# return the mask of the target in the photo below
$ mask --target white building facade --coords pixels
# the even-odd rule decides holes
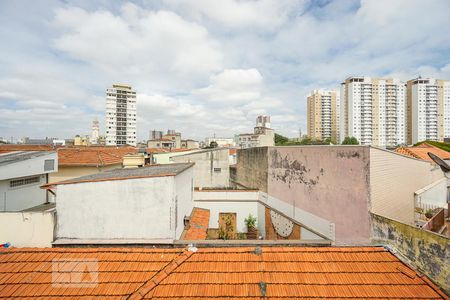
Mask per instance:
[[[54,190],[56,197],[56,209],[58,213],[56,239],[115,241],[120,240],[157,240],[170,243],[175,239],[179,239],[184,229],[184,218],[192,213],[193,205],[193,164],[173,164],[135,168],[119,169],[60,182],[48,187]]]
[[[340,141],[343,141],[345,137],[355,137],[363,145],[374,145],[382,147],[392,147],[406,143],[406,85],[397,79],[387,78],[351,77],[345,80],[341,85],[340,124]]]
[[[242,134],[236,135],[235,139],[236,141],[236,145],[242,149],[257,147],[270,146],[274,146],[275,142],[274,141],[275,133],[273,129],[271,129],[270,116],[258,116],[256,120],[256,125],[254,128],[254,133]]]
[[[127,145],[136,146],[136,98],[136,92],[132,90],[131,86],[120,84],[113,84],[112,88],[108,88],[106,92],[106,145]]]
[[[423,140],[443,141],[445,137],[450,137],[450,80],[442,80],[430,78],[417,78],[407,82],[408,136],[408,143],[413,144]]]

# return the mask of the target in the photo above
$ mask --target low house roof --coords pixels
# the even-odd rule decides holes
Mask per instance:
[[[400,154],[418,159],[425,160],[430,162],[434,161],[428,156],[428,152],[430,152],[440,157],[440,158],[445,160],[450,159],[450,152],[441,149],[431,145],[427,143],[423,143],[419,145],[412,147],[400,147],[395,149],[395,153],[396,152]]]
[[[190,218],[189,227],[186,232],[184,236],[184,240],[206,240],[207,236],[207,232],[209,224],[210,214],[210,210],[196,207],[194,207]]]
[[[6,153],[14,151],[52,151],[53,149],[57,149],[58,155],[58,166],[104,166],[118,164],[122,163],[124,155],[137,153],[139,149],[129,146],[122,147],[110,146],[85,146],[63,147],[54,147],[50,145],[0,145],[0,153]]]
[[[134,154],[138,152],[138,149],[134,147],[108,147],[85,147],[63,148],[59,148],[58,151],[59,166],[104,166],[108,165],[121,164],[123,160],[123,157],[127,154]]]
[[[172,164],[150,165],[142,167],[134,168],[115,169],[99,173],[93,174],[58,182],[51,183],[41,186],[45,188],[54,186],[58,185],[91,182],[108,181],[123,180],[143,178],[160,177],[171,176],[175,176],[185,170],[194,165],[194,163],[174,163]]]
[[[6,153],[16,151],[50,151],[54,149],[55,148],[51,145],[42,145],[22,144],[2,144],[4,145],[0,145],[0,153]]]
[[[0,166],[11,164],[30,159],[47,155],[54,153],[55,152],[39,151],[12,151],[14,152],[10,152],[0,153]]]
[[[347,298],[388,298],[405,299],[418,298],[447,299],[449,298],[424,276],[418,274],[404,264],[395,256],[381,247],[246,247],[196,248],[191,247],[186,249],[106,248],[13,248],[0,250],[0,288],[2,297],[11,298],[41,297],[47,299],[65,298],[76,299],[160,299],[240,299]]]

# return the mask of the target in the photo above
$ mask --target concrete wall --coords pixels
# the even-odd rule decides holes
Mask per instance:
[[[194,187],[206,187],[211,188],[228,187],[230,178],[229,169],[229,150],[225,148],[226,149],[219,149],[205,150],[173,157],[169,158],[171,162],[179,163],[184,162],[194,162]]]
[[[184,229],[184,216],[190,216],[194,206],[193,197],[193,188],[194,190],[193,181],[193,175],[194,169],[191,167],[182,172],[175,177],[175,202],[173,206],[176,210],[176,212],[173,219],[176,220],[175,228],[175,232],[174,239],[179,239]]]
[[[33,207],[42,204],[46,202],[46,191],[39,187],[47,182],[45,173],[39,176],[39,182],[15,187],[10,187],[10,180],[4,180],[0,181],[0,211],[19,211]],[[21,178],[13,178],[15,180]]]
[[[414,211],[415,205],[414,196],[416,191],[444,177],[443,172],[437,167],[428,162],[411,158],[386,150],[370,147],[370,180],[371,202],[371,211],[376,214],[391,218],[409,224],[414,224]],[[446,201],[446,197],[444,194],[442,201]]]
[[[49,174],[49,182],[57,182],[61,181],[75,178],[87,175],[95,174],[113,169],[122,168],[122,163],[106,166],[101,167],[89,166],[60,166],[57,172]]]
[[[389,219],[372,213],[372,235],[373,243],[378,244],[380,243],[389,245],[402,256],[416,269],[425,274],[442,288],[449,294],[450,292],[450,274],[449,261],[450,245],[448,237],[443,236]]]
[[[0,214],[0,243],[10,242],[12,247],[50,247],[54,237],[54,229],[55,223],[54,212],[4,212]]]
[[[237,152],[236,177],[235,183],[239,186],[237,187],[242,186],[248,188],[259,189],[260,191],[267,192],[268,168],[268,147],[256,147],[258,148],[240,149]]]
[[[173,216],[174,210],[173,206],[175,195],[175,180],[173,176],[161,177],[111,181],[80,183],[57,186],[56,207],[58,214],[57,238],[85,239],[174,239],[175,233]]]
[[[370,238],[369,209],[369,147],[359,146],[304,146],[300,147],[268,147],[268,162],[269,167],[268,178],[268,195],[282,201],[293,209],[300,208],[307,219],[312,221],[314,217],[334,223],[335,237],[336,244],[356,244],[369,242]],[[323,227],[327,224],[322,221],[316,224]],[[298,221],[303,224],[308,220],[300,218]],[[314,224],[308,224],[312,229],[316,229]],[[331,232],[326,235],[330,237]]]

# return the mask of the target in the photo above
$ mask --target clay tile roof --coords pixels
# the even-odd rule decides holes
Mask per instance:
[[[103,166],[108,165],[119,164],[123,162],[123,157],[127,154],[134,154],[138,152],[137,148],[131,147],[75,147],[73,148],[62,148],[58,149],[58,162],[59,166]]]
[[[6,153],[16,151],[51,151],[54,149],[52,145],[42,145],[22,144],[3,144],[5,145],[0,145],[0,153]]]
[[[189,227],[184,237],[185,240],[205,240],[207,236],[207,230],[209,225],[210,213],[208,209],[197,208],[195,207],[192,212],[191,217],[189,224]]]
[[[427,143],[423,143],[419,145],[412,147],[400,147],[394,150],[397,152],[397,153],[414,158],[423,160],[431,162],[433,162],[431,158],[428,156],[428,152],[430,152],[436,155],[445,160],[450,158],[450,152],[441,149],[431,145]]]
[[[157,249],[133,248],[37,248],[8,249],[0,251],[0,297],[10,298],[81,299],[179,299],[187,300],[201,299],[303,299],[322,298],[335,299],[342,298],[365,299],[375,298],[416,299],[450,299],[425,277],[418,274],[406,266],[391,253],[380,247],[223,247],[219,248]]]

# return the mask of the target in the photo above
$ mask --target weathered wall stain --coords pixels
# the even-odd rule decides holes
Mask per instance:
[[[437,284],[448,294],[450,293],[450,260],[449,256],[450,250],[449,238],[424,230],[383,217],[375,214],[371,214],[372,226],[372,242],[389,245],[399,252],[403,256],[408,259],[410,264],[415,268],[427,276]]]
[[[349,158],[347,159],[354,158],[359,158],[360,156],[359,152],[357,151],[350,151],[346,150],[348,151],[337,151],[336,155],[337,155],[338,158]]]
[[[292,184],[299,183],[306,185],[308,187],[312,187],[316,185],[320,180],[320,176],[310,177],[309,178],[308,174],[311,170],[306,167],[303,163],[295,159],[291,161],[286,154],[284,157],[275,149],[271,149],[270,152],[271,160],[270,171],[269,176],[274,179],[286,183],[290,188]],[[321,177],[324,173],[324,170],[321,168],[320,173]]]

